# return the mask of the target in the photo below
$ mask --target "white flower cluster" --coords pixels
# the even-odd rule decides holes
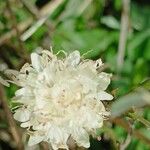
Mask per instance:
[[[15,119],[21,122],[21,127],[28,129],[30,136],[29,141],[29,145],[34,145],[40,143],[41,141],[45,141],[51,144],[52,148],[56,150],[60,148],[68,149],[67,142],[69,138],[74,139],[78,146],[82,146],[86,148],[90,147],[89,139],[89,135],[94,134],[98,128],[102,127],[105,116],[109,114],[105,109],[102,100],[112,100],[113,96],[105,92],[106,89],[110,83],[110,75],[104,72],[99,72],[100,67],[103,65],[101,59],[94,61],[86,59],[87,60],[82,60],[79,51],[75,51],[70,54],[63,59],[58,59],[56,55],[55,55],[49,51],[43,51],[41,55],[34,53],[31,54],[31,64],[25,64],[19,72],[14,71],[14,75],[13,82],[21,87],[21,89],[17,90],[15,94],[15,100],[21,104],[21,108],[17,109],[14,115]]]

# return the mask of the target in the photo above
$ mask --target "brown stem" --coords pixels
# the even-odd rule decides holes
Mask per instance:
[[[12,37],[16,36],[16,33],[14,28],[10,31],[9,31],[2,36],[0,38],[0,46],[4,44],[5,42],[9,41]],[[23,22],[19,23],[17,29],[18,27],[19,32],[22,33],[26,28],[27,30],[27,26],[28,28],[31,23],[32,23],[32,19],[30,17],[29,19]]]
[[[131,136],[129,132],[124,142],[120,144],[120,150],[126,150],[126,149],[130,143],[131,141]]]
[[[39,18],[40,20],[41,14],[40,16],[40,11],[33,5],[29,2],[25,0],[21,0],[22,3],[27,10],[27,11],[31,12],[30,13],[33,17],[34,18],[38,20]],[[44,24],[46,26],[48,30],[49,39],[51,36],[51,31],[53,28],[50,21],[48,20],[46,20]]]
[[[143,135],[140,131],[136,130],[137,129],[132,130],[132,128],[128,122],[123,119],[119,118],[117,118],[110,120],[110,121],[120,126],[126,130],[127,132],[140,140],[149,145],[150,145],[150,139]]]
[[[49,150],[49,146],[47,142],[41,142],[40,145],[41,150]]]
[[[18,129],[14,120],[11,112],[8,106],[6,99],[4,95],[4,91],[1,85],[0,86],[0,101],[3,109],[6,116],[6,119],[9,125],[10,130],[13,138],[16,144],[17,148],[17,150],[22,150],[24,149],[23,146],[21,135],[21,134]]]

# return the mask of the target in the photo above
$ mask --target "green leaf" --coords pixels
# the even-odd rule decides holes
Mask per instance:
[[[143,58],[138,58],[134,66],[134,69],[132,75],[133,73],[133,80],[132,81],[134,85],[136,85],[142,82],[142,81],[148,74],[148,69],[146,69],[150,67],[149,66]]]
[[[150,37],[150,29],[146,29],[148,30],[145,30],[134,35],[130,41],[129,42],[127,46],[127,50],[128,56],[131,60],[134,60],[137,56],[139,53],[138,49],[144,41]]]
[[[88,30],[76,31],[71,28],[71,29],[66,27],[68,26],[61,25],[53,35],[53,39],[52,43],[54,47],[54,49],[60,50],[61,49],[68,51],[73,50],[79,50],[81,53],[81,55],[90,51],[85,57],[88,58],[92,58],[99,57],[101,53],[108,49],[109,46],[113,43],[117,41],[118,36],[118,32],[116,32],[108,33],[106,30],[100,29],[94,29]],[[109,37],[108,35],[109,34]]]
[[[149,61],[150,61],[150,37],[147,41],[144,52],[144,58]]]
[[[63,20],[63,21],[69,18],[79,17],[83,12],[90,4],[92,1],[93,0],[81,0],[83,1],[77,0],[71,0],[69,1],[68,2],[66,8],[62,14],[61,16],[61,20]]]
[[[140,87],[144,88],[148,90],[150,90],[150,78],[147,79],[140,84]]]
[[[101,18],[101,23],[105,25],[110,28],[115,29],[120,29],[120,24],[116,18],[112,16],[105,16]]]
[[[122,1],[120,0],[114,0],[114,6],[116,10],[120,10],[122,5]]]
[[[137,30],[141,30],[149,28],[150,24],[150,18],[149,20],[150,12],[150,10],[149,12],[150,8],[149,5],[145,6],[147,5],[143,5],[141,8],[141,6],[136,4],[137,3],[132,2],[131,5],[131,14],[132,26]]]

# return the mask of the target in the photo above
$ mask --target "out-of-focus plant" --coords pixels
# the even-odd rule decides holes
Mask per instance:
[[[104,121],[104,127],[97,131],[98,140],[90,138],[91,147],[89,148],[93,150],[106,149],[141,149],[148,150],[150,141],[149,122],[150,121],[149,98],[150,87],[149,80],[150,71],[149,67],[150,63],[150,55],[149,51],[150,47],[150,32],[149,28],[150,22],[149,18],[150,14],[150,9],[147,1],[136,0],[130,1],[130,8],[128,34],[125,49],[123,66],[119,75],[117,73],[117,66],[116,62],[118,55],[118,44],[120,32],[121,20],[121,16],[123,1],[117,0],[112,1],[108,0],[83,0],[82,2],[79,0],[60,0],[50,1],[46,5],[39,7],[34,6],[35,1],[31,0],[28,4],[23,0],[20,1],[9,1],[11,5],[5,1],[0,1],[0,63],[4,63],[11,69],[19,69],[25,62],[29,62],[29,56],[32,51],[41,52],[41,47],[48,49],[51,45],[53,47],[55,55],[59,50],[64,50],[68,53],[71,53],[71,50],[78,50],[86,58],[94,60],[101,58],[107,63],[102,67],[108,72],[113,73],[112,82],[108,89],[114,95],[114,100],[106,107],[111,110],[112,116],[109,121]],[[13,104],[11,98],[18,87],[10,85],[10,88],[5,87],[9,106],[13,106],[15,111],[17,105]],[[0,114],[0,133],[4,130],[7,135],[9,135],[7,122]],[[4,83],[5,74],[0,74],[2,83]],[[0,113],[4,117],[3,108],[0,107]],[[29,35],[25,40],[24,35]],[[13,147],[15,143],[11,143],[11,147]],[[0,141],[4,139],[0,136]],[[61,58],[63,54],[60,53]],[[41,144],[39,148],[43,147]],[[32,30],[32,32],[27,32]]]

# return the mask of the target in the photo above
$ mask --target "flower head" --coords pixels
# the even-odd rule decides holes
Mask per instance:
[[[101,59],[96,61],[88,60],[83,60],[80,55],[79,51],[75,51],[63,59],[58,59],[56,55],[48,51],[43,51],[42,54],[32,53],[31,56],[31,64],[25,64],[19,72],[13,72],[14,75],[13,80],[14,83],[21,87],[15,94],[15,100],[22,104],[20,108],[15,111],[14,118],[21,122],[21,127],[28,128],[30,136],[29,141],[29,145],[33,145],[38,143],[42,141],[47,141],[55,149],[61,148],[68,149],[67,141],[70,137],[75,140],[78,145],[87,148],[90,146],[89,139],[89,135],[95,133],[98,128],[102,127],[104,118],[108,113],[105,108],[102,102],[104,100],[112,100],[113,96],[105,92],[106,89],[110,82],[110,75],[104,72],[98,72],[99,68],[103,65]]]

